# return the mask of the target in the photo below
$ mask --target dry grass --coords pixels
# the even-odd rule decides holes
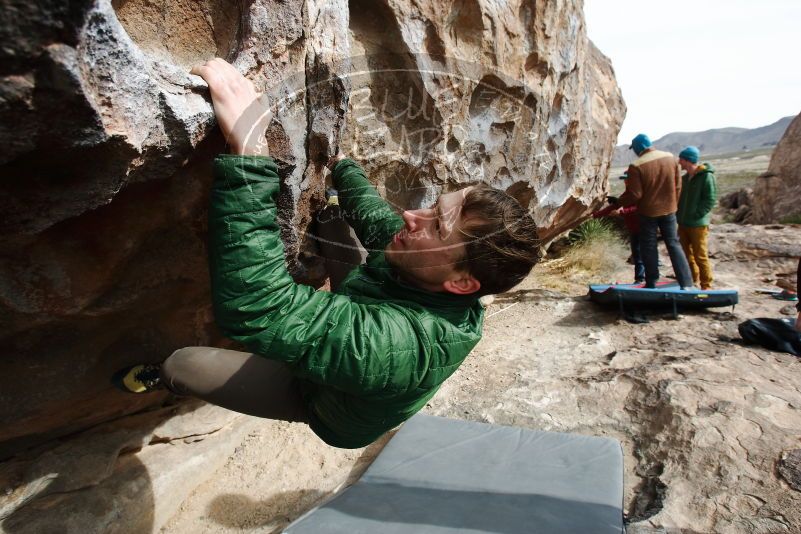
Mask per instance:
[[[605,277],[611,276],[621,269],[625,267],[629,251],[622,239],[616,236],[607,236],[602,239],[591,240],[580,243],[569,249],[564,258],[567,269],[580,273],[585,273],[589,275]]]
[[[614,280],[616,274],[627,269],[626,259],[629,254],[629,247],[621,238],[613,234],[604,234],[591,239],[580,242],[573,246],[560,258],[545,261],[538,266],[537,283],[542,287],[559,291],[572,292],[591,283],[602,283]]]

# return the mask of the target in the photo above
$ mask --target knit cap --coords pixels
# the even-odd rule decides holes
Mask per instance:
[[[698,148],[694,146],[688,146],[679,153],[679,158],[688,161],[692,163],[698,163],[700,156],[700,152]]]
[[[652,145],[650,138],[646,134],[642,133],[634,137],[631,143],[630,147],[638,156],[646,149],[650,148]]]

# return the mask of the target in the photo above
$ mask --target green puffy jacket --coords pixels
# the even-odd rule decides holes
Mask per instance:
[[[713,167],[708,162],[700,165],[695,175],[691,178],[686,172],[682,178],[682,186],[677,215],[677,224],[688,227],[700,227],[709,225],[711,211],[714,207],[717,199],[716,181]]]
[[[383,249],[404,222],[374,190],[358,165],[350,159],[338,163],[333,174],[343,212],[369,253],[366,264],[351,272],[335,294],[295,283],[286,270],[283,245],[276,220],[276,197],[280,187],[275,164],[269,157],[224,155],[215,158],[215,176],[210,205],[210,262],[214,311],[217,324],[227,336],[245,344],[254,353],[289,363],[300,382],[312,429],[325,442],[336,447],[355,448],[367,445],[420,410],[480,340],[484,309],[476,297],[424,291],[401,283],[385,260]]]

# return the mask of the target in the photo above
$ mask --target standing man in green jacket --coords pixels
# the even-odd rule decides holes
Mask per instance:
[[[526,277],[538,259],[537,227],[528,212],[506,193],[481,184],[441,195],[433,207],[397,213],[380,197],[356,162],[341,155],[329,162],[341,209],[369,254],[365,263],[349,273],[333,294],[295,283],[286,270],[275,204],[280,185],[276,167],[260,134],[270,121],[251,82],[224,60],[216,59],[192,70],[208,83],[216,116],[232,152],[216,157],[209,215],[211,283],[215,320],[225,335],[245,345],[250,353],[202,347],[180,348],[161,365],[139,365],[119,371],[113,381],[124,390],[142,394],[163,387],[182,395],[191,395],[232,410],[273,419],[304,422],[326,443],[340,448],[364,447],[420,410],[480,340],[484,313],[479,296],[507,291]]]
[[[710,289],[713,281],[712,270],[708,255],[708,231],[711,212],[715,205],[717,198],[716,182],[712,166],[708,163],[699,164],[700,152],[696,146],[688,146],[679,153],[679,164],[684,172],[677,216],[679,238],[690,267],[694,284],[699,285],[702,290]]]

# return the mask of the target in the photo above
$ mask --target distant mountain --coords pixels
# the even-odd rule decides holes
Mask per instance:
[[[751,150],[767,147],[775,146],[781,138],[795,116],[787,116],[772,124],[754,129],[739,128],[733,127],[714,129],[700,132],[676,132],[668,134],[652,142],[656,148],[670,152],[677,155],[685,146],[694,145],[700,149],[703,158],[713,155]],[[612,166],[617,167],[625,166],[632,162],[636,157],[627,144],[616,146]]]

